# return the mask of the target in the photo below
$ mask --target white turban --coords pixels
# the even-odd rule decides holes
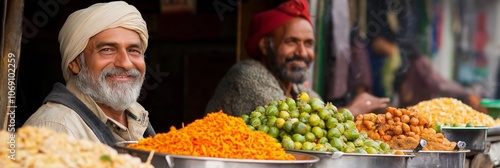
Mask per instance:
[[[69,16],[63,26],[59,34],[60,51],[62,59],[62,63],[61,66],[63,74],[65,80],[68,81],[73,74],[70,70],[68,66],[85,48],[90,38],[99,33],[107,29],[121,27],[137,32],[141,39],[143,49],[146,50],[148,43],[148,33],[146,23],[142,17],[140,12],[133,6],[121,1],[114,1],[116,2],[102,3],[97,3],[87,8],[76,11]]]

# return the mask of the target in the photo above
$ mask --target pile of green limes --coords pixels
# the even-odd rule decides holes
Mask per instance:
[[[259,106],[249,115],[242,115],[241,117],[246,123],[249,129],[265,132],[276,139],[286,149],[299,150],[326,151],[332,152],[341,151],[348,153],[383,154],[393,153],[388,144],[381,141],[376,141],[368,137],[366,133],[361,133],[357,130],[352,113],[347,109],[338,110],[332,103],[325,103],[318,98],[314,98],[310,99],[308,93],[301,93],[296,100],[287,97],[286,100],[274,101],[265,106]]]

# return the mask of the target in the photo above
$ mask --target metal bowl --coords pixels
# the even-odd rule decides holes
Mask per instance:
[[[459,141],[463,141],[467,144],[465,148],[470,150],[474,152],[482,152],[485,150],[487,134],[489,128],[487,127],[443,127],[441,132],[448,140],[457,142]]]
[[[203,157],[190,156],[166,154],[162,153],[155,153],[151,162],[153,166],[157,167],[176,168],[238,168],[309,168],[315,163],[319,161],[318,157],[306,154],[294,152],[286,152],[295,156],[297,160],[265,160],[243,159],[229,159],[225,158]],[[118,152],[123,153],[127,153],[133,156],[139,157],[142,161],[146,161],[151,151],[138,150],[138,149],[129,148],[126,146],[133,143],[137,143],[137,141],[127,141],[115,144],[114,147]]]
[[[402,151],[409,154],[413,154],[416,156],[408,160],[408,168],[429,168],[434,167],[455,168],[465,168],[465,161],[467,152],[470,152],[470,150],[452,151],[424,151],[414,152],[411,150],[404,150]]]
[[[320,158],[320,161],[314,164],[313,168],[331,168],[335,167],[350,168],[403,168],[407,167],[407,163],[408,159],[414,157],[414,154],[401,155],[379,154],[359,154],[353,153],[333,152],[328,152],[306,151],[302,150],[286,150],[288,151],[299,152],[308,154],[316,156]]]

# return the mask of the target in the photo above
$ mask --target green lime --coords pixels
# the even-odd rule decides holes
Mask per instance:
[[[288,139],[283,139],[282,141],[282,145],[284,149],[285,149],[293,150],[295,148],[294,141],[290,139],[286,138]]]
[[[353,141],[358,138],[359,138],[359,133],[357,129],[348,129],[350,130],[346,130],[344,133],[345,138],[346,137],[348,141]]]
[[[314,146],[313,150],[316,151],[322,152],[326,152],[327,149],[326,148],[324,145],[318,143]]]
[[[298,109],[294,109],[289,112],[290,113],[290,117],[293,118],[299,118],[300,114],[299,110]]]
[[[468,122],[467,124],[466,122],[466,127],[474,127],[473,123],[472,122]]]
[[[333,113],[337,113],[338,111],[337,107],[332,104],[331,102],[328,102],[325,107],[326,108],[330,110],[332,110]]]
[[[291,137],[292,136],[286,135],[282,137],[282,140],[289,139],[293,141]]]
[[[289,112],[285,111],[280,111],[279,116],[281,118],[285,119],[285,120],[290,118],[290,116]]]
[[[348,153],[355,153],[356,152],[354,147],[346,146],[348,147],[344,148],[343,152]]]
[[[346,145],[349,147],[354,148],[356,147],[353,142],[349,141],[347,143],[346,141]]]
[[[246,124],[249,124],[249,118],[251,118],[247,115],[245,114],[241,116],[241,117]]]
[[[309,117],[301,117],[300,116],[299,121],[304,123],[308,123],[309,119]]]
[[[337,128],[331,128],[327,133],[327,138],[331,140],[334,138],[340,138],[341,134]]]
[[[287,135],[290,136],[285,132],[287,131],[281,130],[280,129],[279,137],[283,138],[286,134]]]
[[[282,129],[282,128],[284,125],[286,121],[284,120],[286,119],[281,118],[277,118],[276,123],[275,123],[277,128]]]
[[[343,115],[344,115],[345,119],[349,121],[353,121],[354,120],[354,116],[352,114],[348,109],[345,108],[340,111]]]
[[[432,126],[432,128],[437,132],[435,133],[440,133],[442,129],[442,125],[438,122],[435,122]]]
[[[286,121],[285,124],[284,124],[282,129],[288,133],[291,133],[292,132],[293,124],[291,121]]]
[[[317,126],[316,126],[312,128],[311,131],[315,136],[317,138],[322,138],[324,136],[323,131],[323,129]]]
[[[266,109],[266,115],[269,116],[273,116],[278,117],[279,111],[277,107],[275,106],[268,106]]]
[[[253,118],[251,118],[250,121],[250,125],[254,127],[257,127],[261,125],[261,120],[257,117]]]
[[[336,126],[338,122],[338,120],[336,118],[332,117],[328,119],[326,123],[326,128],[330,129],[336,127]]]
[[[326,125],[324,120],[320,120],[320,124],[319,122],[318,127],[322,128],[323,129],[327,128],[326,127],[325,125]]]
[[[261,125],[258,127],[258,131],[261,131],[267,133],[269,130],[269,126],[265,125]]]
[[[263,115],[264,116],[259,117],[261,120],[262,125],[267,125],[268,119],[267,117]]]
[[[294,99],[290,98],[286,98],[286,100],[285,101],[289,108],[289,110],[297,109],[296,108],[296,103]]]
[[[310,114],[306,112],[301,112],[299,116],[299,118],[306,117],[304,118],[309,118],[310,116]]]
[[[301,149],[304,150],[313,150],[314,146],[315,146],[314,143],[306,141],[306,142],[303,143]]]
[[[262,113],[255,111],[254,111],[250,114],[250,118],[257,118],[261,116],[262,114]]]
[[[343,135],[341,135],[339,139],[340,139],[344,142],[348,142],[347,138]]]
[[[301,122],[297,122],[293,124],[293,131],[294,133],[298,133],[302,135],[304,135],[308,132],[307,127],[307,125]]]
[[[267,133],[269,135],[274,138],[277,138],[280,132],[278,128],[274,127],[270,127]]]
[[[453,123],[452,127],[465,127],[465,125],[460,123]]]
[[[330,111],[325,108],[321,108],[319,109],[318,110],[318,114],[321,119],[326,121],[333,116],[331,115]]]
[[[323,101],[322,101],[318,98],[313,98],[310,100],[310,104],[313,110],[318,110],[318,109],[323,107],[324,105]]]
[[[339,152],[339,149],[338,149],[334,147],[327,147],[327,151],[330,152],[334,153],[335,152]]]
[[[324,137],[322,137],[318,140],[318,144],[330,144],[328,142],[328,138]]]
[[[316,114],[311,114],[309,118],[309,123],[311,126],[315,126],[319,125],[319,124],[321,120],[321,118]]]
[[[307,104],[302,104],[302,106],[299,110],[302,112],[311,113],[313,111],[311,105],[306,103]]]
[[[390,146],[386,143],[381,143],[380,145],[380,149],[384,151],[390,150]]]
[[[303,135],[296,133],[298,134],[294,134],[292,135],[292,139],[294,142],[298,142],[302,143],[306,141],[305,137]]]
[[[298,100],[303,100],[307,102],[309,102],[310,98],[308,94],[305,92],[300,93],[297,97]]]
[[[302,146],[302,143],[300,142],[295,141],[294,144],[294,149],[297,150],[301,150]]]
[[[356,147],[354,153],[365,154],[367,154],[367,151],[361,147]]]
[[[313,142],[317,139],[316,138],[314,134],[310,132],[307,132],[305,135],[305,137],[306,141]]]
[[[255,128],[253,126],[249,125],[246,126],[250,129],[250,130],[255,131]]]
[[[374,141],[375,140],[370,139],[366,139],[363,144],[368,147],[374,147],[376,149],[378,148],[379,150],[380,148],[379,144]],[[357,140],[360,139],[359,137]]]
[[[349,120],[347,120],[347,122],[346,120],[344,124],[345,130],[353,129],[357,129],[356,126],[356,125],[353,121]]]
[[[289,107],[287,103],[284,102],[280,104],[279,107],[279,111],[288,111],[289,109]]]
[[[369,139],[367,133],[363,132],[360,132],[360,134],[359,139],[366,140],[366,139],[370,140],[372,139]]]
[[[267,122],[267,124],[269,127],[276,126],[277,117],[273,116],[269,116]]]
[[[335,113],[334,116],[338,121],[340,123],[344,123],[345,122],[345,118],[343,114],[341,113]]]
[[[344,143],[341,139],[337,138],[334,138],[330,140],[330,142],[331,146],[339,150],[343,150],[345,147]]]
[[[336,127],[342,135],[343,133],[344,135],[345,129],[344,124],[340,123],[339,122],[336,126]]]
[[[265,113],[265,108],[262,106],[257,106],[255,110],[253,111],[260,112],[261,114],[264,113]]]
[[[361,147],[365,145],[363,140],[359,138],[357,140],[356,138],[353,142],[356,147]]]
[[[368,147],[365,149],[368,154],[378,154],[377,150],[375,148],[371,147]]]
[[[272,101],[267,105],[270,106],[278,106],[278,102],[276,101]]]

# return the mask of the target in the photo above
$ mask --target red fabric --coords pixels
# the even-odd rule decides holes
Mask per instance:
[[[246,45],[246,49],[249,54],[249,56],[255,59],[260,59],[261,54],[259,50],[258,44],[260,39],[265,35],[270,33],[280,26],[284,24],[290,19],[296,17],[303,17],[312,24],[309,13],[309,5],[307,0],[291,0],[281,4],[276,8],[260,13],[254,16],[250,25],[249,36]]]

